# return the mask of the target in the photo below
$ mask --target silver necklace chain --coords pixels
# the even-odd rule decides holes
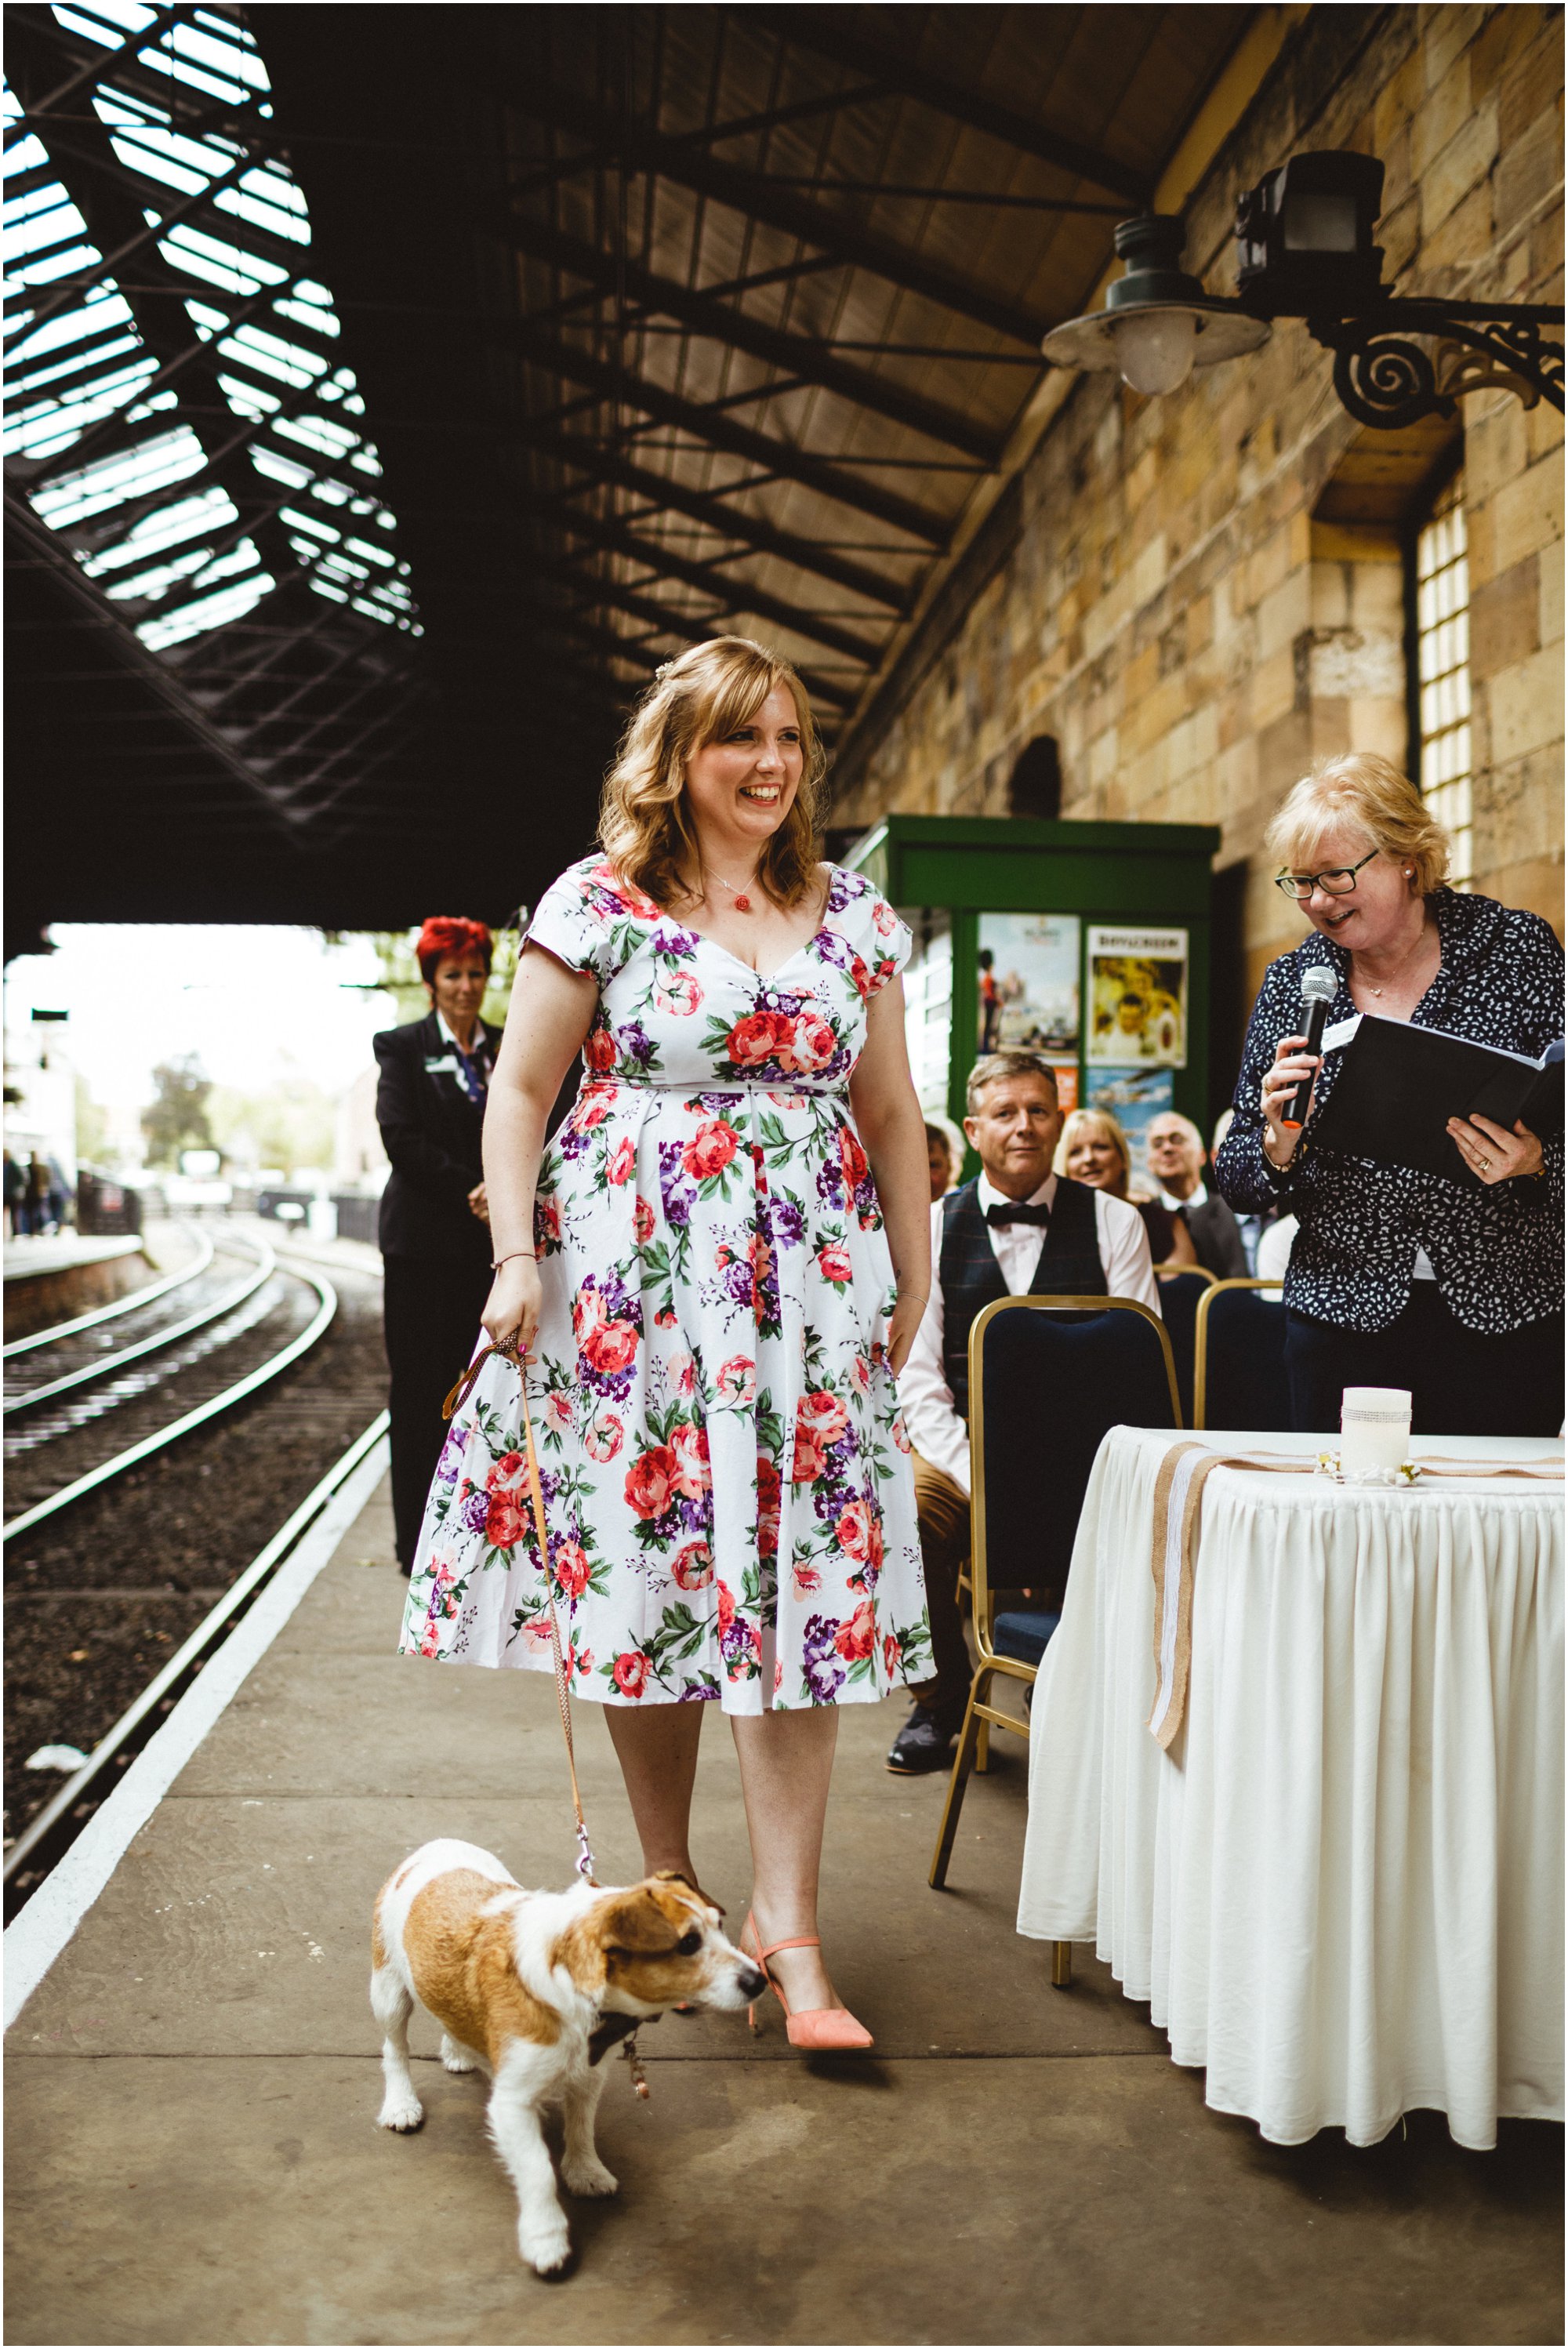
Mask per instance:
[[[1428,945],[1428,926],[1424,922],[1421,933],[1407,961],[1413,966],[1418,955]],[[1369,980],[1364,982],[1375,997],[1380,998],[1384,995],[1386,987],[1395,984],[1391,978],[1382,986],[1372,985]]]

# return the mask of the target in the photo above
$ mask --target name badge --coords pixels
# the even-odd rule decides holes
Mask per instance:
[[[426,1057],[424,1061],[425,1072],[430,1074],[449,1074],[455,1077],[459,1074],[458,1062],[453,1055],[448,1054],[444,1056]]]

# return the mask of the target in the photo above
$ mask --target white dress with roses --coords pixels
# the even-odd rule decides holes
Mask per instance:
[[[893,1286],[881,1213],[845,1089],[866,1037],[866,1003],[904,963],[910,933],[867,881],[835,866],[818,934],[766,978],[624,885],[602,856],[572,866],[541,901],[528,937],[601,988],[578,1100],[542,1165],[535,1222],[544,1301],[528,1387],[542,1474],[556,1610],[575,1691],[612,1702],[713,1701],[738,1713],[880,1698],[896,1684],[930,1677],[930,1647],[908,1447],[883,1348]],[[409,1589],[401,1648],[441,1661],[552,1669],[548,1616],[521,1455],[519,1372],[492,1356],[451,1428],[434,1482]]]

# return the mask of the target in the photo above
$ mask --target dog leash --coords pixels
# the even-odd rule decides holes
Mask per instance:
[[[576,1870],[589,1887],[599,1888],[576,1770],[568,1678],[552,1594],[552,1575],[546,1515],[527,1391],[526,1357],[518,1354],[516,1331],[484,1347],[446,1398],[442,1414],[449,1422],[466,1400],[487,1360],[497,1353],[518,1370],[523,1439],[531,1505],[540,1557],[551,1638],[557,1701],[565,1745],[578,1847]],[[635,2023],[622,2041],[621,2056],[628,2064],[634,2092],[640,2100],[648,2100],[650,2090],[637,2044]]]

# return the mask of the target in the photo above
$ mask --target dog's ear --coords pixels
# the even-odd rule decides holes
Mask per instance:
[[[608,1908],[601,1922],[600,1940],[606,1951],[617,1950],[634,1954],[668,1953],[684,1928],[667,1914],[652,1882],[618,1896]]]
[[[654,1880],[682,1884],[720,1918],[726,1913],[722,1906],[705,1892],[695,1881],[681,1871],[667,1868],[655,1871]]]

